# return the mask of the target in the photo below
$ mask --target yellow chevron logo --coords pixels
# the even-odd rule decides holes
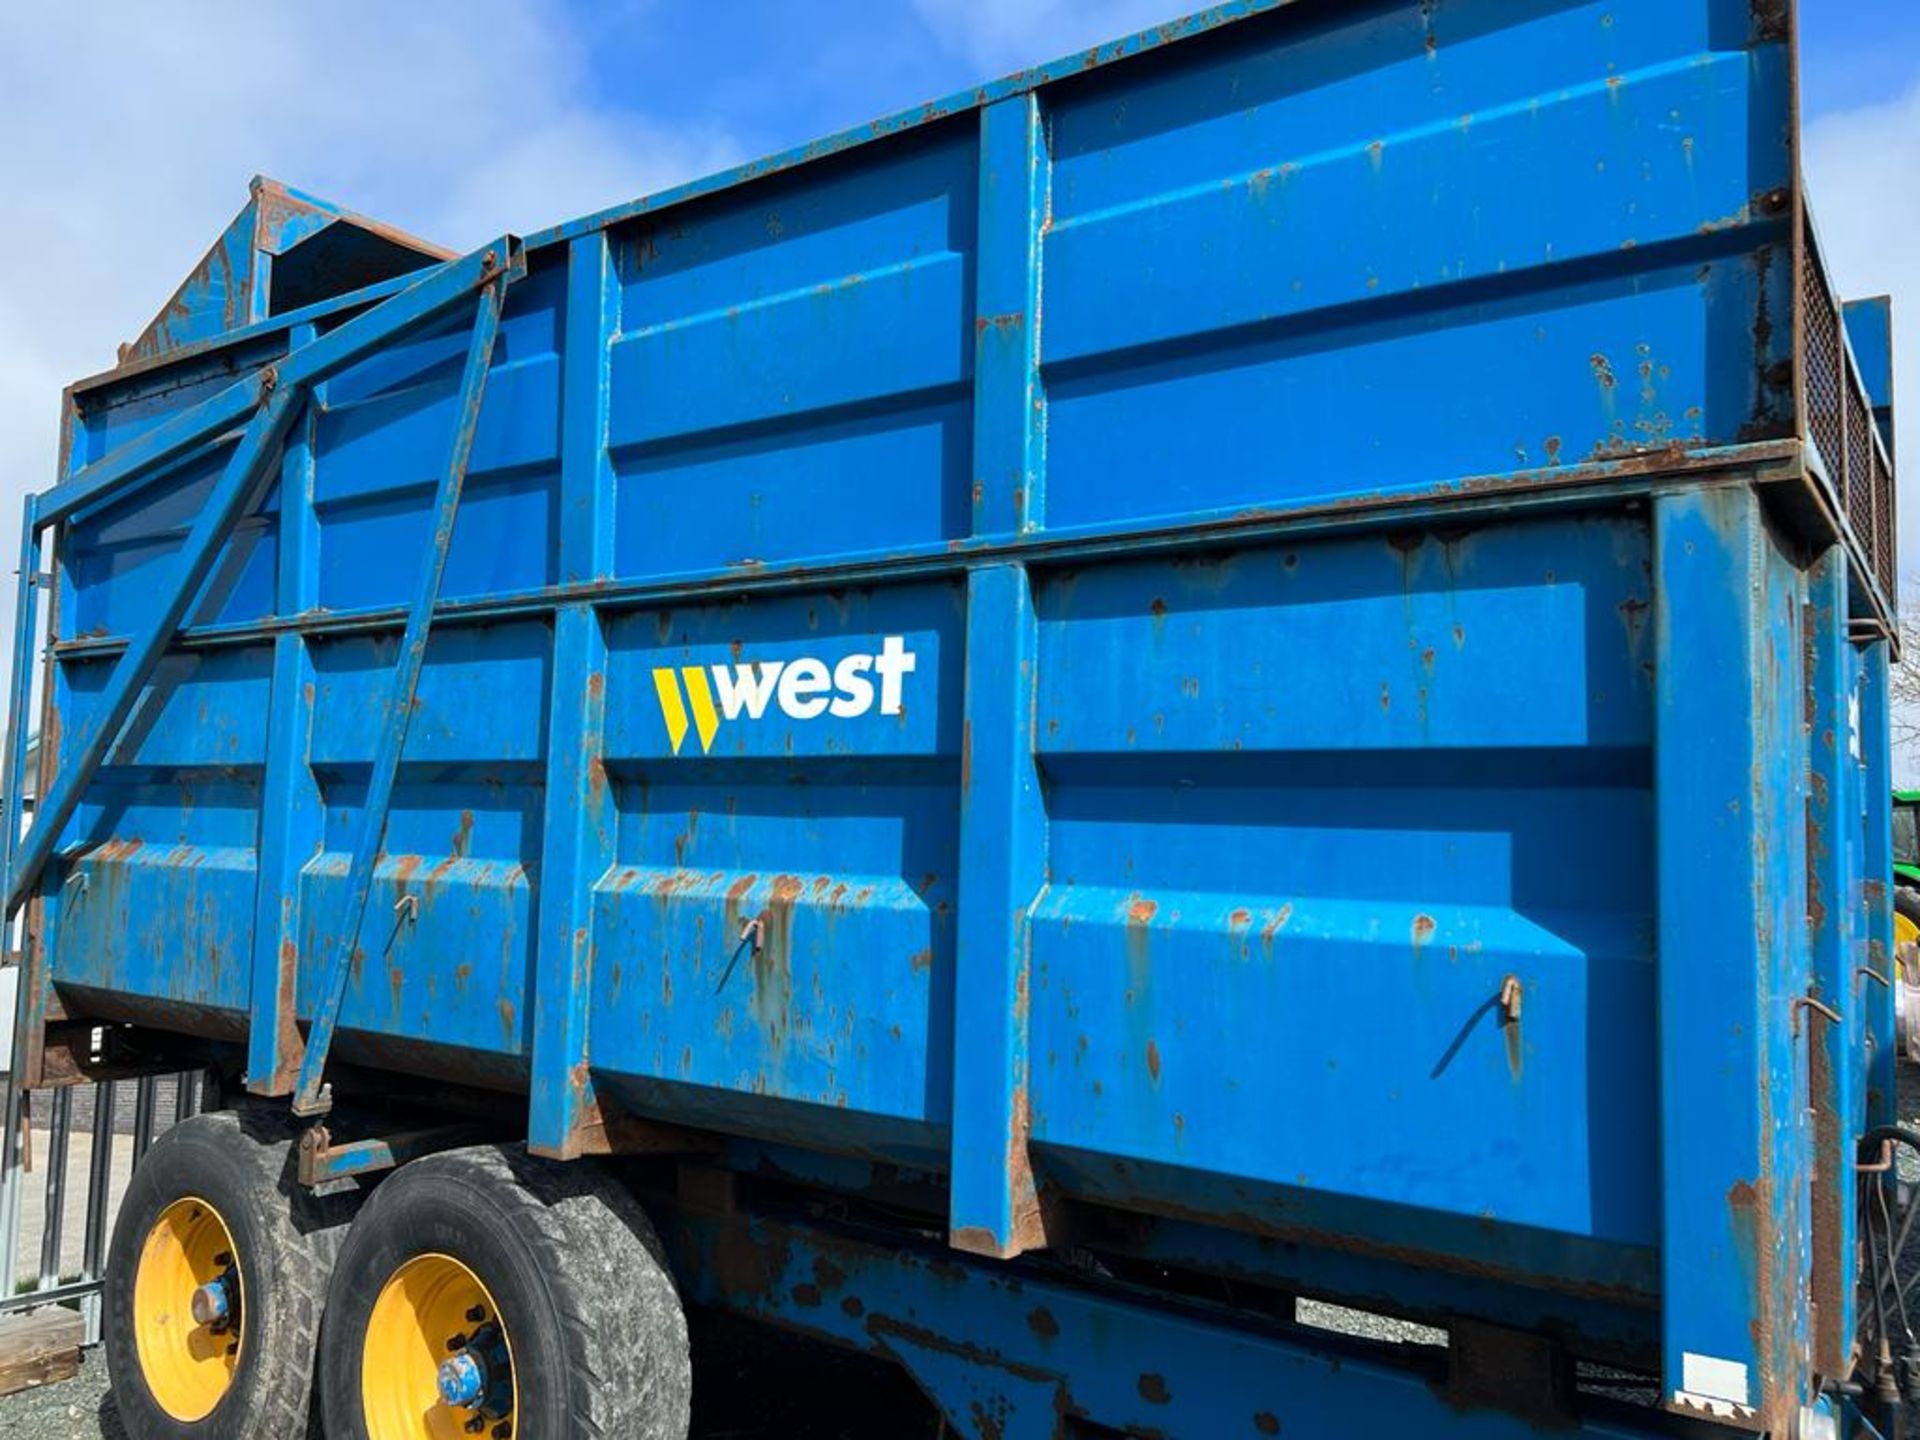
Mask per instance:
[[[659,702],[673,753],[679,754],[689,726],[688,707],[683,702],[679,679],[672,668],[655,668],[652,673]],[[719,718],[705,671],[699,667],[688,666],[681,669],[703,753],[708,753],[719,727]]]
[[[806,721],[828,714],[843,719],[862,717],[877,706],[883,715],[902,714],[904,677],[917,669],[917,657],[901,636],[886,636],[878,652],[847,654],[832,665],[816,657],[703,666],[657,667],[650,671],[672,754],[679,755],[690,729],[697,733],[703,753],[710,753],[722,721],[761,720],[772,706],[791,720]]]

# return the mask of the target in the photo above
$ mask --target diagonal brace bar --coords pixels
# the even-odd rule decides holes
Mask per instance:
[[[378,348],[416,332],[504,272],[510,279],[524,272],[524,250],[518,238],[506,234],[473,253],[434,268],[414,284],[285,357],[276,368],[280,390],[310,389]],[[276,381],[259,372],[234,382],[192,408],[170,418],[90,464],[39,497],[37,523],[43,528],[82,510],[135,492],[170,466],[226,432],[256,410]]]
[[[4,840],[0,844],[0,874],[11,878],[17,848],[21,839],[20,816],[29,748],[34,644],[37,620],[37,578],[40,568],[41,546],[35,512],[36,499],[29,495],[24,504],[21,533],[21,554],[15,617],[15,631],[10,696],[11,731],[8,735],[0,793],[4,795]]]
[[[202,587],[235,524],[255,506],[278,473],[271,462],[306,392],[302,386],[271,385],[265,400],[248,425],[182,547],[173,589],[119,658],[103,693],[97,727],[71,765],[64,766],[36,810],[35,822],[22,844],[12,851],[13,864],[8,872],[4,916],[11,919],[38,881],[92,779],[96,775]],[[23,723],[23,713],[16,710],[16,723]],[[34,518],[45,524],[44,512]]]
[[[11,725],[0,786],[4,799],[4,855],[0,859],[0,876],[10,875],[20,837],[22,797],[28,755],[36,628],[36,578],[40,569],[40,541],[34,521],[35,500],[30,494],[24,502],[11,686]],[[32,1002],[39,982],[31,965],[22,974],[12,1032],[11,1062],[0,1082],[0,1297],[13,1294],[21,1192],[25,1187],[21,1148],[24,1092],[32,1066],[32,1027],[37,1023],[41,1007]]]
[[[301,1117],[325,1114],[331,1103],[321,1079],[368,903],[373,875],[384,842],[394,785],[415,703],[416,690],[470,456],[504,300],[505,280],[482,289],[459,393],[449,457],[436,491],[432,537],[422,564],[394,672],[386,723],[370,776],[361,831],[348,869],[345,911],[321,985],[300,1068],[292,1109]]]

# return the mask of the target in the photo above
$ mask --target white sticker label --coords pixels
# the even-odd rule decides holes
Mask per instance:
[[[1683,1357],[1683,1388],[1691,1396],[1731,1403],[1743,1407],[1750,1406],[1749,1368],[1745,1363],[1686,1351]]]

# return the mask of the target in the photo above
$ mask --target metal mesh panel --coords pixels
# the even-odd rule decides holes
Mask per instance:
[[[1895,538],[1897,534],[1896,491],[1893,475],[1879,447],[1871,446],[1873,452],[1871,489],[1874,496],[1878,523],[1874,546],[1874,564],[1876,574],[1889,605],[1898,608],[1898,583]]]
[[[1895,542],[1896,528],[1894,482],[1869,405],[1842,328],[1841,308],[1828,280],[1809,225],[1804,234],[1804,263],[1801,271],[1802,347],[1805,387],[1805,431],[1841,501],[1856,542],[1890,604],[1897,594]]]
[[[1806,382],[1807,430],[1835,486],[1842,484],[1844,451],[1842,438],[1843,418],[1840,389],[1839,316],[1809,234],[1803,275],[1803,326]]]
[[[1842,385],[1845,455],[1845,497],[1849,519],[1861,543],[1870,548],[1875,544],[1879,526],[1876,506],[1879,493],[1874,483],[1872,419],[1850,353],[1843,350],[1844,370]]]

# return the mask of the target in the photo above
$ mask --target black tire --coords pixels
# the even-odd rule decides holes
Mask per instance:
[[[1894,891],[1893,904],[1896,912],[1903,916],[1916,926],[1920,926],[1920,890],[1908,884],[1897,884]]]
[[[281,1117],[252,1107],[192,1117],[162,1133],[136,1167],[115,1222],[105,1275],[102,1324],[112,1389],[120,1421],[131,1440],[300,1440],[309,1434],[314,1362],[328,1273],[358,1200],[355,1192],[317,1196],[297,1184],[292,1127]],[[140,1359],[136,1330],[154,1319],[135,1315],[135,1286],[144,1245],[164,1211],[189,1197],[210,1204],[230,1230],[243,1295],[234,1372],[223,1396],[205,1417],[183,1422],[160,1404]]]
[[[527,1156],[522,1148],[486,1146],[448,1152],[406,1164],[378,1187],[349,1232],[330,1286],[320,1356],[320,1391],[327,1435],[335,1440],[369,1440],[360,1387],[367,1328],[379,1295],[401,1266],[420,1256],[449,1256],[468,1269],[492,1297],[508,1336],[518,1400],[513,1410],[513,1440],[686,1440],[690,1423],[691,1377],[685,1316],[654,1230],[633,1196],[590,1160],[555,1165]]]

